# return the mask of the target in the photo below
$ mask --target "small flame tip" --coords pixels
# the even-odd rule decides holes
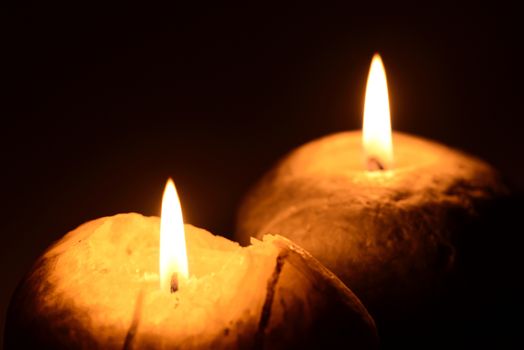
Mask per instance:
[[[379,64],[383,65],[383,61],[381,55],[377,52],[375,52],[372,58],[372,64],[376,62],[381,63]]]

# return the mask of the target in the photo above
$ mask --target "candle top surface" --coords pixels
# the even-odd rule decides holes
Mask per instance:
[[[288,181],[296,181],[301,178],[316,177],[330,178],[331,184],[339,181],[352,183],[355,188],[374,188],[379,191],[391,186],[397,188],[404,186],[408,187],[423,188],[431,185],[433,181],[442,182],[444,187],[448,181],[453,181],[458,178],[471,179],[474,183],[476,178],[482,178],[482,182],[494,174],[494,170],[486,163],[481,160],[449,147],[426,139],[398,132],[393,132],[393,138],[395,161],[391,169],[385,170],[369,171],[366,167],[366,161],[361,142],[362,135],[361,131],[350,131],[337,133],[320,138],[307,143],[297,148],[281,159],[273,171],[271,178],[281,183]]]
[[[450,155],[460,153],[455,150],[438,143],[404,133],[394,132],[393,137],[395,163],[390,171],[368,171],[365,165],[365,154],[362,144],[362,131],[348,131],[328,135],[309,142],[295,149],[285,157],[290,171],[297,176],[299,172],[303,174],[327,172],[350,173],[360,172],[368,174],[376,174],[399,173],[409,171],[415,168],[429,166],[437,162],[446,162]]]

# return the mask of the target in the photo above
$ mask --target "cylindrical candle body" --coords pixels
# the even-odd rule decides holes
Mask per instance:
[[[237,238],[245,244],[250,236],[259,237],[268,233],[282,235],[301,245],[351,287],[372,313],[385,314],[391,309],[400,312],[416,305],[430,293],[434,293],[440,282],[452,271],[460,251],[458,245],[469,222],[477,220],[482,207],[508,192],[494,169],[480,160],[434,142],[400,133],[393,134],[395,159],[394,168],[384,171],[365,171],[360,132],[345,132],[324,137],[299,147],[281,160],[248,194],[239,210],[237,224]],[[393,318],[401,317],[398,312]]]
[[[354,343],[357,348],[375,347],[376,343],[374,323],[358,299],[330,272],[303,250],[282,237],[268,236],[246,248],[196,227],[185,224],[190,274],[189,280],[181,282],[175,293],[159,289],[158,263],[159,245],[159,218],[134,214],[122,214],[88,222],[68,234],[49,249],[38,261],[16,292],[10,305],[6,326],[5,348],[54,348],[119,349],[143,348],[180,349],[270,349],[338,342]]]

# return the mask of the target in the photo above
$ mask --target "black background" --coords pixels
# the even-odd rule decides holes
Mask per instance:
[[[524,144],[521,93],[522,75],[520,26],[514,8],[426,8],[417,10],[398,7],[359,8],[343,2],[328,6],[297,4],[153,8],[85,5],[17,5],[6,8],[2,43],[4,98],[0,135],[2,202],[0,261],[1,290],[0,299],[1,330],[9,298],[16,284],[39,254],[55,239],[87,220],[122,212],[136,211],[148,215],[158,215],[163,187],[168,176],[174,177],[181,198],[186,221],[227,236],[233,231],[235,210],[247,188],[283,154],[303,143],[329,133],[360,128],[364,88],[371,56],[376,50],[382,54],[388,75],[394,129],[431,138],[480,156],[498,167],[517,188],[524,187]]]

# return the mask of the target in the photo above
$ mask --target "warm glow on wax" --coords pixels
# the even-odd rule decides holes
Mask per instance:
[[[363,126],[363,146],[367,165],[369,170],[388,169],[392,167],[393,161],[393,152],[390,115],[387,82],[385,69],[379,54],[375,54],[372,60],[368,77],[365,96]]]
[[[189,276],[183,217],[180,203],[176,189],[173,180],[169,179],[166,185],[163,197],[161,214],[160,235],[160,277],[161,289],[169,292],[172,288],[173,274],[176,280],[185,279]]]

